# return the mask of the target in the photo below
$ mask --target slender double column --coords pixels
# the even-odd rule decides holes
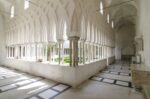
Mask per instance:
[[[64,60],[64,41],[62,40],[58,40],[59,44],[58,42],[59,46],[59,54],[58,52],[59,56],[59,64],[63,64]]]
[[[69,37],[70,43],[70,66],[73,67],[79,66],[78,65],[78,59],[79,61],[78,56],[78,45],[79,37],[75,36],[71,36],[73,37]]]
[[[85,41],[82,42],[83,50],[81,51],[83,51],[82,55],[83,53],[83,64],[85,64],[86,57],[85,56],[85,51],[86,53],[85,46]]]
[[[80,63],[79,61],[80,64],[85,64],[85,51],[86,53],[85,46],[85,41],[84,40],[80,40],[79,47],[79,57],[80,61],[79,59]]]

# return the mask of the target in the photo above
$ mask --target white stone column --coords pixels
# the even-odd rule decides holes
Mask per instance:
[[[35,44],[35,61],[37,61],[37,53],[38,55],[37,50],[37,44]]]
[[[32,44],[29,44],[30,49],[29,47],[29,49],[30,53],[29,51],[30,54],[29,59],[31,59],[31,61],[33,57],[32,54],[33,56],[32,51],[33,51]]]
[[[90,62],[94,61],[93,60],[93,47],[90,43],[90,55],[89,53],[90,58]]]
[[[85,46],[85,42],[84,40],[82,44],[84,45],[82,45],[83,47],[82,53],[83,57],[82,62],[83,60],[83,64],[85,64],[85,51],[86,53]]]
[[[98,43],[97,45],[97,50],[98,60],[100,60],[100,48]]]
[[[59,58],[59,64],[61,64],[61,42],[59,40],[58,43],[59,47],[58,45],[59,49],[58,47],[59,51],[58,49]]]
[[[78,66],[78,43],[79,37],[75,36],[71,36],[73,37],[69,37],[70,43],[70,65],[71,67],[75,67]]]
[[[7,59],[9,56],[9,47],[7,45]]]
[[[64,40],[62,43],[61,50],[61,54],[62,58],[61,63],[64,64]]]
[[[20,57],[20,48],[21,47],[17,46],[17,59],[21,58]]]
[[[81,63],[82,53],[81,55],[82,51],[82,42],[80,42],[82,41],[78,42],[79,46],[78,48],[79,52],[79,57],[78,55],[79,59],[79,62],[81,65],[80,61]]]
[[[52,61],[54,64],[54,45],[52,45],[51,51]]]
[[[88,45],[89,44],[85,43],[85,50],[84,54],[85,58],[85,63],[88,62]]]
[[[23,59],[23,46],[21,46],[21,59]]]
[[[84,63],[83,62],[83,54],[82,56],[83,51],[82,40],[80,43],[80,50],[79,48],[80,52],[80,64]]]
[[[104,48],[103,47],[105,46],[102,46],[102,60],[104,57]]]
[[[92,45],[92,50],[93,58],[92,58],[94,62],[95,60],[95,44]]]
[[[26,43],[25,48],[25,58],[27,61],[28,55],[28,45]]]
[[[91,46],[92,45],[88,44],[88,62],[92,61],[91,60],[91,55],[92,57],[91,52]]]
[[[82,59],[82,64],[85,64],[85,50],[86,52],[85,48],[86,44],[85,46],[85,41],[83,40],[81,40],[79,44],[80,48],[79,46],[79,56],[81,61]]]
[[[94,62],[96,59],[96,44],[94,44]]]
[[[47,63],[48,59],[48,44],[45,44],[45,60]]]
[[[62,40],[58,40],[58,44],[59,46],[58,45],[59,49],[58,47],[59,51],[58,49],[59,59],[59,64],[65,63],[64,62],[64,41]]]
[[[94,44],[92,44],[92,51],[91,49],[92,53],[92,61],[96,60],[93,58],[95,57],[94,53],[95,55],[94,50]]]

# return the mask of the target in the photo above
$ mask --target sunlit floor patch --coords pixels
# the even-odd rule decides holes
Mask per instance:
[[[27,98],[25,99],[52,99],[57,96],[64,92],[70,88],[70,86],[64,84],[58,83],[60,84],[57,84],[40,92],[36,94],[34,94],[34,95]]]
[[[33,83],[42,79],[42,78],[37,77],[35,78],[34,78],[22,81],[11,84],[1,86],[0,89],[0,93],[12,90],[15,88],[19,88],[19,87],[27,85]]]

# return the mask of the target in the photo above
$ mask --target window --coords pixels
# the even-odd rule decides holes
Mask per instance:
[[[112,28],[114,28],[114,22],[112,20]]]
[[[24,8],[25,10],[29,8],[29,0],[25,0],[24,3]]]
[[[11,18],[15,17],[14,16],[14,6],[12,6],[11,9]]]
[[[103,4],[101,0],[100,5],[100,13],[103,14]]]
[[[107,15],[107,23],[111,22],[110,21],[110,17],[108,13]]]
[[[65,22],[64,27],[64,32],[63,30],[64,35],[63,36],[64,40],[68,40],[67,33],[67,26]]]

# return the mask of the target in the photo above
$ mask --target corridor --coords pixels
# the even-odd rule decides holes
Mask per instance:
[[[109,66],[95,75],[90,78],[82,84],[76,88],[73,88],[67,85],[49,80],[41,77],[35,76],[25,73],[15,70],[1,66],[0,69],[0,99],[143,99],[142,94],[139,92],[134,91],[133,87],[134,87],[131,82],[130,62],[117,61],[116,63]]]

